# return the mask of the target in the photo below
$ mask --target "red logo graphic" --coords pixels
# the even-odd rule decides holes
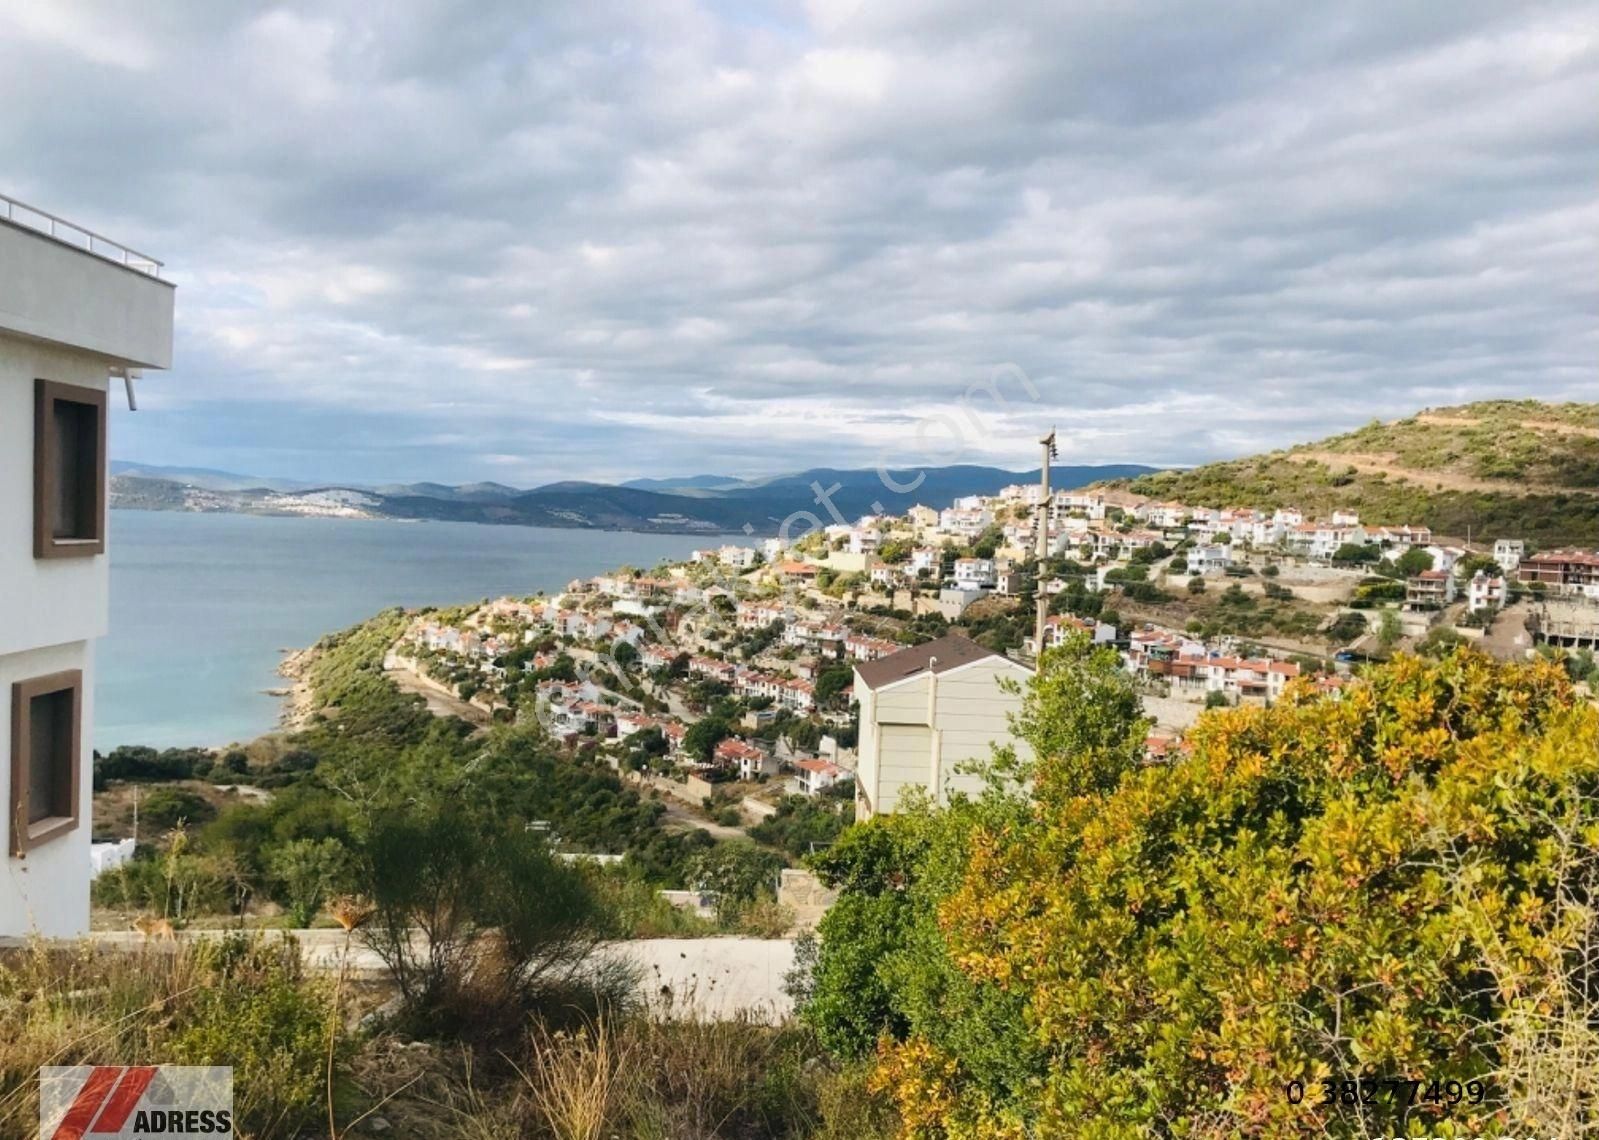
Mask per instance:
[[[157,1072],[155,1066],[95,1066],[49,1140],[81,1140],[87,1134],[114,1134],[121,1131]]]

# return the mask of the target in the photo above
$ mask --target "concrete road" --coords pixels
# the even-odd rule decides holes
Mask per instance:
[[[702,1020],[725,1019],[741,1013],[778,1021],[792,1011],[792,1001],[782,992],[783,976],[793,965],[794,952],[792,939],[721,938],[636,940],[604,944],[599,953],[632,963],[640,973],[640,993],[654,1010]],[[354,974],[381,975],[386,972],[381,957],[362,944],[358,933],[348,940],[340,930],[317,929],[263,933],[264,938],[294,937],[309,968],[336,971],[342,962]],[[95,946],[153,953],[170,952],[174,942],[147,939],[134,931],[95,932],[88,937]],[[177,938],[184,941],[220,937],[228,931],[182,931]],[[0,945],[23,946],[26,940],[3,939]]]

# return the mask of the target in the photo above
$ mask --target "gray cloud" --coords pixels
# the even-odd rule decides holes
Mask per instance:
[[[593,3],[535,15],[507,2],[145,6],[0,0],[0,163],[12,192],[164,256],[180,286],[180,365],[146,387],[148,415],[118,418],[125,457],[347,479],[546,480],[708,470],[753,473],[820,463],[1029,462],[1038,425],[1059,422],[1070,460],[1193,462],[1281,444],[1430,404],[1501,395],[1593,398],[1598,252],[1599,21],[1589,3],[1288,5],[1156,2],[1093,6],[998,0]],[[1005,406],[962,417],[960,398],[1008,364],[1024,371],[1040,399],[1007,381]]]

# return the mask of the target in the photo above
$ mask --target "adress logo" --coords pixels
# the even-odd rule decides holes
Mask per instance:
[[[101,1140],[146,1140],[195,1137],[219,1138],[233,1135],[232,1067],[172,1066],[71,1066],[40,1069],[40,1137],[44,1140]]]

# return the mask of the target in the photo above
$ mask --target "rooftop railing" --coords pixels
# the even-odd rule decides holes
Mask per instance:
[[[107,260],[160,279],[163,263],[81,226],[0,193],[0,217]]]

